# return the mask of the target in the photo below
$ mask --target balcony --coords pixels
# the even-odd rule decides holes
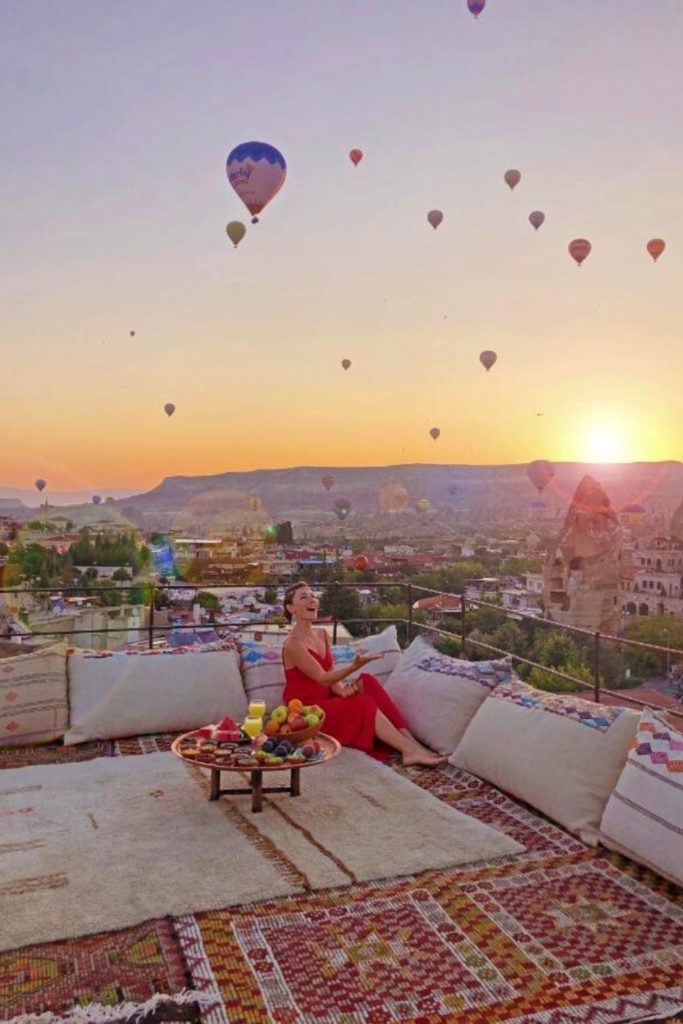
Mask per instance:
[[[168,1019],[251,1024],[357,1024],[517,1021],[537,1024],[542,1013],[559,1022],[598,1018],[613,1024],[671,1017],[683,1007],[679,976],[683,962],[683,918],[680,891],[656,872],[602,846],[589,847],[547,815],[481,777],[450,765],[443,770],[406,769],[392,759],[389,775],[405,787],[392,815],[406,833],[424,808],[409,795],[415,793],[463,815],[463,822],[484,823],[521,846],[518,852],[496,856],[484,850],[465,863],[408,873],[393,870],[395,851],[379,827],[372,846],[364,847],[363,801],[378,822],[385,822],[375,789],[360,797],[354,767],[338,790],[339,813],[349,826],[338,832],[340,845],[317,850],[315,861],[304,861],[303,845],[325,815],[305,800],[317,791],[305,775],[297,815],[310,806],[311,820],[295,817],[287,795],[268,805],[257,823],[237,800],[209,805],[199,778],[194,835],[182,831],[169,782],[177,765],[168,753],[172,735],[149,734],[87,743],[0,749],[6,792],[93,770],[103,781],[103,808],[130,765],[131,815],[136,814],[135,778],[159,762],[160,776],[146,788],[150,831],[112,843],[100,885],[116,885],[116,863],[157,842],[165,826],[179,866],[188,848],[197,849],[209,885],[212,871],[226,871],[233,880],[223,903],[203,901],[178,913],[179,892],[169,896],[167,905],[155,903],[156,880],[140,881],[140,902],[156,911],[123,927],[104,907],[97,927],[87,934],[67,932],[57,941],[36,940],[0,953],[0,1004],[6,1019],[51,1011],[64,1020],[80,1005],[95,1020],[107,1020],[107,1006],[130,1004],[116,1020],[131,1014],[146,1024]],[[605,686],[605,668],[618,651],[669,662],[683,659],[683,651],[561,626],[524,612],[399,583],[384,583],[406,610],[390,619],[343,619],[332,610],[331,643],[341,641],[341,626],[353,634],[395,624],[405,646],[422,634],[444,649],[472,659],[509,657],[528,678],[536,670],[607,708],[617,702],[640,708],[649,704],[638,692]],[[526,628],[559,634],[590,650],[591,681],[481,639],[484,616]],[[162,650],[167,637],[180,632],[191,638],[198,623],[164,624],[155,611],[161,587],[148,590],[135,634],[148,651]],[[25,891],[46,873],[35,870],[40,856],[27,850],[24,892],[0,883],[0,907],[4,921],[28,914]],[[434,598],[449,615],[456,600],[461,610],[456,623],[419,620],[420,602]],[[0,797],[0,810],[28,808],[35,792]],[[71,629],[71,639],[107,645],[102,630]],[[93,836],[108,833],[97,806],[88,806]],[[349,878],[349,861],[363,854],[370,868]],[[439,832],[425,828],[422,864]],[[75,887],[66,864],[50,876]],[[154,874],[172,876],[173,860],[162,860]],[[263,901],[250,885],[260,878],[270,899]],[[683,725],[683,710],[672,705],[670,721]],[[162,665],[182,663],[171,655],[150,660]],[[387,774],[368,760],[368,773]],[[55,637],[46,623],[41,642]],[[109,658],[91,661],[105,671]],[[372,591],[378,583],[352,585]]]

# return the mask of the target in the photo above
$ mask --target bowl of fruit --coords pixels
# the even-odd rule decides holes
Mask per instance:
[[[318,705],[305,706],[299,699],[293,699],[286,705],[281,705],[272,711],[264,725],[264,730],[268,738],[281,740],[285,739],[296,746],[314,738],[323,726],[325,718],[325,713]]]

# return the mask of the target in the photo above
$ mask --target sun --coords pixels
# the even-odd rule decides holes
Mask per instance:
[[[585,431],[584,445],[585,457],[589,462],[605,463],[622,462],[628,460],[627,442],[623,434],[617,429],[609,425],[592,425]]]

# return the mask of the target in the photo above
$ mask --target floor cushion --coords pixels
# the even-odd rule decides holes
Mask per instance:
[[[516,679],[497,687],[478,710],[450,759],[451,764],[481,777],[539,810],[590,845],[597,845],[600,823],[605,807],[621,773],[638,724],[639,714],[629,709],[599,704],[569,695],[542,692]]]
[[[450,755],[462,737],[467,727],[481,705],[498,685],[512,678],[512,663],[507,660],[472,662],[448,656],[439,652],[422,636],[418,636],[411,644],[387,681],[386,689],[404,716],[411,732],[424,743],[441,754]]]
[[[683,887],[683,735],[653,711],[646,709],[641,714],[637,732],[625,765],[606,807],[601,824],[600,839],[602,843],[654,869]]]
[[[247,706],[237,651],[231,647],[220,650],[167,650],[144,652],[73,652],[68,659],[70,709],[70,728],[63,741],[68,745],[90,740],[122,737],[155,732],[180,732],[218,721],[227,714],[240,721],[246,715]]]
[[[0,746],[48,743],[60,739],[68,727],[68,711],[66,657],[66,645],[60,643],[41,648],[32,646],[29,650],[18,644],[5,644],[0,659]]]
[[[281,703],[285,680],[282,656],[282,643],[272,644],[255,641],[242,641],[240,645],[242,673],[248,700],[263,699],[270,709]],[[383,654],[381,658],[367,666],[365,671],[372,672],[383,684],[403,655],[398,643],[396,626],[392,625],[379,633],[347,643],[331,647],[335,665],[339,667],[352,662],[359,647],[367,652]]]

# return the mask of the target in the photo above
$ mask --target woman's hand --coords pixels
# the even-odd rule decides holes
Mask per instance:
[[[331,685],[330,688],[331,692],[340,697],[350,697],[360,691],[357,683],[344,680],[340,680]]]
[[[381,659],[383,655],[379,653],[367,653],[361,648],[359,648],[352,664],[353,671],[356,671],[362,668],[370,662]]]

